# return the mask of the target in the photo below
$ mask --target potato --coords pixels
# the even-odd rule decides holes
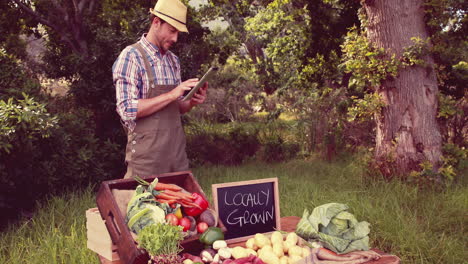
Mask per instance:
[[[296,233],[292,232],[290,234],[289,232],[287,236],[286,237],[286,241],[290,241],[295,245],[297,244],[299,239]]]
[[[303,252],[302,247],[296,245],[289,248],[288,252],[289,256],[296,255],[296,256],[300,256],[302,259],[302,256]]]
[[[236,259],[246,257],[248,257],[248,253],[246,249],[240,246],[235,246],[237,247],[234,247],[231,253],[233,258]]]
[[[256,256],[258,255],[257,251],[256,251],[252,249],[248,248],[246,249],[247,253],[247,256],[253,255]]]
[[[302,255],[304,258],[310,255],[311,253],[311,249],[309,247],[305,246],[303,247],[302,248]]]
[[[280,264],[289,264],[289,258],[287,256],[284,256],[280,257]]]
[[[274,243],[272,248],[273,252],[274,253],[279,257],[280,257],[284,256],[283,245],[283,243],[281,242],[277,243]]]
[[[246,247],[254,250],[258,250],[258,246],[255,244],[255,240],[253,237],[249,239],[246,242]]]
[[[283,242],[283,235],[278,231],[274,231],[271,236],[271,242],[272,244],[281,243]]]
[[[265,251],[273,251],[273,247],[271,245],[267,245],[263,247],[262,250]]]
[[[280,260],[279,260],[278,256],[275,255],[272,251],[266,250],[262,250],[261,254],[259,256],[260,259],[267,264],[280,264]]]
[[[290,248],[296,245],[291,241],[287,240],[288,241],[284,241],[283,244],[283,249],[284,253],[288,253],[289,249]]]
[[[257,245],[258,248],[262,248],[267,245],[271,245],[271,243],[270,239],[263,234],[259,233],[258,233],[254,235],[255,245]]]
[[[293,255],[288,257],[290,258],[288,259],[289,263],[287,264],[297,264],[295,263],[299,261],[303,259],[302,258],[301,256]]]

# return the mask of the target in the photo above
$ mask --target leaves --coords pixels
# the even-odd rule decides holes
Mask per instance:
[[[0,99],[0,149],[8,153],[12,150],[13,142],[23,142],[26,140],[22,137],[26,136],[28,141],[33,141],[42,138],[48,138],[51,134],[51,130],[57,126],[58,122],[58,118],[49,114],[45,107],[45,105],[35,101],[33,98],[29,98],[27,94],[23,94],[24,99],[15,100],[11,97],[6,102]]]

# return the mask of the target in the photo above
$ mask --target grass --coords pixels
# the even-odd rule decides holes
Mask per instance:
[[[91,207],[95,207],[95,195],[91,187],[81,192],[70,193],[62,197],[53,197],[44,203],[39,205],[35,215],[30,220],[26,220],[18,225],[10,226],[7,231],[0,235],[0,263],[9,264],[27,263],[68,264],[99,263],[97,255],[86,248],[86,224],[85,211]]]
[[[371,225],[371,246],[399,256],[403,263],[465,263],[468,258],[465,248],[467,244],[466,223],[468,208],[468,192],[466,186],[457,186],[444,191],[423,190],[398,182],[385,182],[363,178],[361,169],[353,164],[352,160],[343,160],[330,163],[318,160],[296,160],[285,163],[277,164],[266,164],[252,163],[237,167],[228,167],[214,166],[194,169],[194,173],[206,194],[211,198],[211,184],[261,178],[279,177],[281,216],[294,215],[301,216],[304,209],[312,209],[316,206],[331,202],[346,203],[359,221],[368,221]],[[85,210],[94,206],[94,192],[90,188],[82,192],[73,193],[63,197],[54,197],[42,204],[33,219],[12,227],[0,236],[0,263],[99,263],[95,254],[86,248]]]

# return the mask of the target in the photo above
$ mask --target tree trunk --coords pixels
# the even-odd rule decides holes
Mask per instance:
[[[433,165],[433,169],[437,170],[440,165],[441,153],[441,136],[436,119],[438,99],[437,100],[438,89],[436,75],[433,68],[434,62],[428,54],[424,58],[426,65],[415,65],[402,68],[396,78],[383,81],[381,86],[377,90],[386,104],[381,113],[376,115],[377,130],[375,156],[381,170],[386,176],[405,174],[413,170],[419,171],[421,162],[428,161]],[[367,37],[376,47],[384,48],[388,57],[395,53],[396,58],[401,58],[405,48],[415,44],[410,38],[417,37],[426,40],[428,36],[423,18],[424,14],[421,0],[368,0],[363,2],[363,6],[367,14],[368,21],[367,30]]]

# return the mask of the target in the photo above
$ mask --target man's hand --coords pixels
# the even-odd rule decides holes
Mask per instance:
[[[192,107],[194,106],[205,102],[207,95],[208,83],[206,82],[192,97],[189,101],[179,101],[179,105],[180,111],[183,114],[191,110]]]
[[[194,94],[190,100],[190,104],[192,107],[196,105],[204,103],[204,100],[205,102],[207,96],[208,82],[204,82],[206,83]]]
[[[197,78],[192,78],[194,79],[189,79],[181,83],[171,91],[171,95],[172,95],[174,100],[178,99],[179,97],[184,95],[185,91],[189,91],[190,90],[198,83],[199,79]]]

